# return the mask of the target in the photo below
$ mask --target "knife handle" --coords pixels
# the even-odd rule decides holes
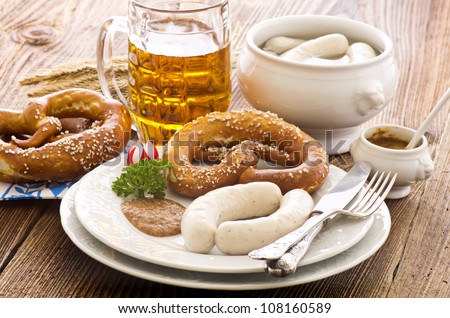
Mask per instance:
[[[266,261],[266,265],[265,269],[271,276],[278,277],[284,277],[288,276],[292,274],[296,271],[298,264],[303,257],[306,253],[312,242],[318,233],[320,232],[324,225],[323,221],[317,225],[310,231],[306,235],[306,236],[290,248],[282,257],[277,260],[272,260]]]
[[[327,219],[334,215],[339,213],[339,210],[333,210],[325,213],[321,213],[321,211],[313,211],[311,216],[302,226],[295,230],[282,237],[276,241],[268,245],[256,250],[250,252],[248,255],[251,258],[261,260],[276,260],[282,257],[287,251],[290,247],[294,245],[298,242],[304,237],[315,227],[320,224]]]

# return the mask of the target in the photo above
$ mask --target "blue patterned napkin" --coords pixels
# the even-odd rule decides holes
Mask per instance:
[[[61,199],[69,188],[78,181],[71,181],[69,182],[53,182],[31,183],[14,183],[12,184],[8,183],[0,182],[0,200],[7,200],[30,199]]]

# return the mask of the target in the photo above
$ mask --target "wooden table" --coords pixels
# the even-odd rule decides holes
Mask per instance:
[[[258,291],[211,291],[170,286],[136,278],[112,269],[90,258],[75,246],[65,233],[60,223],[59,200],[0,201],[0,297],[253,297],[450,297],[450,155],[450,109],[446,107],[433,122],[426,135],[429,142],[436,169],[432,178],[414,185],[411,193],[406,199],[386,201],[392,216],[392,227],[387,241],[375,255],[353,268],[331,277],[303,285]],[[395,96],[384,110],[368,124],[385,122],[417,127],[450,84],[450,21],[450,0],[348,0],[344,1],[270,0],[230,0],[231,13],[233,24],[233,46],[236,51],[242,46],[246,30],[254,23],[271,17],[294,14],[327,14],[353,18],[373,25],[385,31],[394,41],[395,54],[400,71],[400,81]],[[30,89],[20,85],[19,81],[33,73],[49,70],[59,64],[95,57],[97,33],[101,22],[109,16],[126,14],[127,2],[122,0],[22,0],[0,1],[0,105],[4,108],[22,108]],[[239,90],[233,73],[233,108],[243,107],[246,103]],[[333,159],[345,160],[349,155]]]

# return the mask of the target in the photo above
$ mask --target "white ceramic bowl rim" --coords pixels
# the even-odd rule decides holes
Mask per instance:
[[[312,69],[324,69],[328,70],[333,69],[347,69],[358,68],[364,65],[371,65],[376,63],[381,60],[384,60],[386,56],[391,54],[393,47],[392,41],[386,33],[375,27],[365,23],[355,20],[336,16],[324,15],[288,15],[264,20],[252,26],[247,33],[246,38],[247,44],[254,53],[273,61],[287,65]],[[309,20],[313,23],[318,23],[320,18],[323,21],[334,22],[346,24],[352,24],[356,28],[365,28],[378,36],[380,40],[384,43],[384,47],[377,56],[369,60],[355,63],[339,65],[327,65],[309,64],[287,60],[278,57],[266,52],[257,45],[254,40],[255,36],[261,32],[273,27],[274,24],[285,22],[294,21],[298,19],[302,19]],[[268,38],[263,41],[263,43],[268,40]],[[283,34],[278,35],[283,36]]]
[[[364,129],[361,133],[361,139],[364,144],[375,149],[379,151],[383,151],[387,153],[392,153],[399,154],[403,153],[405,154],[409,154],[422,151],[424,148],[428,147],[428,143],[426,137],[422,136],[420,145],[414,148],[410,149],[395,149],[387,148],[373,144],[367,138],[370,136],[367,136],[369,130],[375,130],[379,128],[393,129],[397,129],[410,132],[412,136],[416,131],[408,127],[399,125],[391,124],[378,124],[380,125],[371,126]]]

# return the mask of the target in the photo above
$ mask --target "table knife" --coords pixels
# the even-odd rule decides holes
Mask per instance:
[[[310,217],[302,226],[286,235],[274,242],[268,245],[250,252],[248,256],[254,259],[271,260],[275,260],[281,258],[286,251],[302,239],[315,227],[320,214],[337,209],[342,209],[352,200],[363,186],[370,172],[371,168],[369,164],[361,161],[354,164],[351,170],[330,190],[324,195],[314,207]]]
[[[322,222],[317,225],[311,230],[299,241],[288,249],[286,253],[278,259],[272,260],[267,260],[265,265],[265,269],[271,276],[278,277],[286,277],[294,273],[296,270],[299,262],[307,252],[309,247],[316,236],[321,230],[326,222]]]

